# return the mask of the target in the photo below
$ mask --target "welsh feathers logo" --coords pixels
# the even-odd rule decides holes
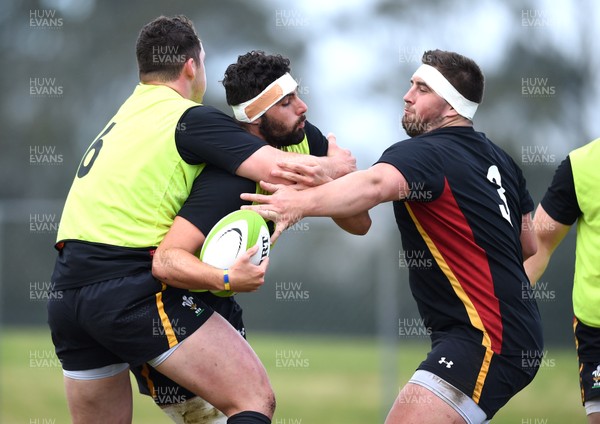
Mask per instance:
[[[600,365],[599,365],[596,370],[592,372],[592,375],[594,383],[592,387],[594,389],[600,389]]]
[[[193,297],[184,295],[183,298],[182,306],[187,307],[188,307],[193,311],[194,311],[195,315],[198,316],[205,310],[203,309],[198,307]]]

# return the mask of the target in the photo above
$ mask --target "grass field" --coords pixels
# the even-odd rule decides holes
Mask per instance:
[[[404,384],[428,350],[425,340],[399,340],[392,350],[384,348],[373,338],[346,338],[338,337],[256,334],[249,340],[268,370],[277,396],[278,406],[273,424],[360,424],[381,423],[400,385]],[[63,391],[61,367],[55,356],[47,330],[33,328],[5,329],[0,334],[0,424],[30,423],[39,424],[57,424],[70,422]],[[495,424],[585,424],[586,419],[579,401],[576,358],[573,349],[559,350],[550,348],[533,383],[520,393],[491,421]],[[170,423],[150,398],[134,393],[134,423]]]

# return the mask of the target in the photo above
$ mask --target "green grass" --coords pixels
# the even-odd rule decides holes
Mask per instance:
[[[279,402],[273,424],[353,424],[381,423],[400,386],[405,383],[427,351],[428,345],[423,341],[400,340],[393,348],[399,351],[384,351],[375,339],[338,337],[256,334],[249,339],[268,371]],[[70,421],[64,396],[60,366],[53,353],[53,347],[48,333],[44,328],[2,329],[0,351],[0,424],[23,423],[66,423]],[[493,424],[539,424],[586,423],[584,411],[580,404],[575,353],[573,349],[549,349],[536,379],[512,400],[493,420]],[[148,397],[134,393],[134,423],[166,423],[170,422]]]

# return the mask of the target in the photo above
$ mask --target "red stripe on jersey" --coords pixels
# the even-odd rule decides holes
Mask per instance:
[[[501,353],[503,328],[498,298],[495,295],[494,284],[485,250],[476,243],[473,233],[446,180],[442,196],[430,203],[407,202],[406,206],[421,235],[424,239],[441,269],[449,280],[455,292],[464,305],[472,325],[484,332],[482,344],[491,349],[496,353]]]

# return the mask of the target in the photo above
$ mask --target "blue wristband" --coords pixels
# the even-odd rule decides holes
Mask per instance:
[[[223,270],[223,277],[225,290],[230,291],[231,289],[229,281],[228,269],[224,269],[226,270]]]

